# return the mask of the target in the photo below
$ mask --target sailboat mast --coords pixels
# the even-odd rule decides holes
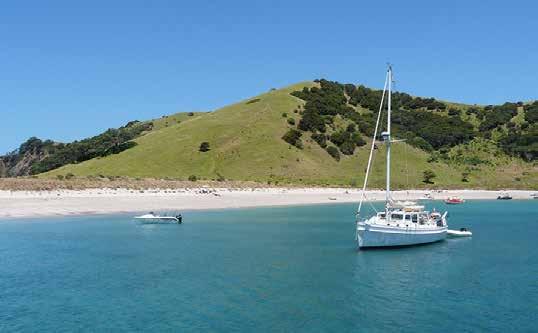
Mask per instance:
[[[388,71],[388,100],[387,123],[387,131],[385,137],[387,150],[386,163],[386,204],[388,208],[390,198],[390,168],[391,146],[391,104],[392,82],[392,69],[389,64]]]

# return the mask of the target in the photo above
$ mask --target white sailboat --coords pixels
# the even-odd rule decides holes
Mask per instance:
[[[359,248],[376,247],[386,247],[405,246],[437,242],[445,239],[447,235],[447,211],[443,214],[435,211],[431,212],[425,211],[423,206],[413,202],[396,202],[391,198],[390,183],[390,169],[391,143],[398,141],[391,139],[391,115],[392,69],[389,65],[373,138],[361,197],[357,213],[356,236]],[[386,146],[386,191],[385,210],[377,213],[370,217],[362,219],[360,215],[363,202],[366,198],[366,188],[370,171],[376,138],[378,131],[386,93],[387,95],[387,130],[381,134]]]

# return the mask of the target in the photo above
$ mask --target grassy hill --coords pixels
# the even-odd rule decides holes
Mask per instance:
[[[305,133],[302,137],[303,148],[300,149],[285,142],[282,137],[291,128],[295,128],[304,109],[305,101],[289,93],[316,86],[316,82],[304,82],[281,89],[271,91],[212,112],[191,114],[181,113],[153,121],[153,129],[146,134],[134,139],[137,145],[120,153],[64,166],[41,175],[40,177],[53,177],[70,174],[80,177],[89,176],[124,176],[136,178],[153,178],[186,179],[192,176],[202,179],[246,180],[275,184],[297,183],[301,184],[358,186],[362,183],[371,140],[364,136],[368,144],[356,149],[353,155],[342,155],[340,162],[334,159]],[[402,142],[393,145],[393,186],[397,188],[437,187],[532,188],[538,184],[538,169],[531,164],[496,151],[495,154],[480,150],[488,145],[475,142],[473,148],[467,148],[472,142],[450,149],[450,159],[434,159],[430,153]],[[379,144],[375,157],[371,186],[382,188],[384,184],[384,146]],[[434,171],[437,176],[434,185],[423,183],[423,172],[428,169]],[[478,154],[481,158],[478,164],[459,163],[464,156],[471,158]],[[349,122],[338,115],[334,118],[333,127],[344,126]],[[201,142],[209,142],[210,150],[206,152],[199,152]],[[462,173],[467,173],[468,182],[462,182]]]

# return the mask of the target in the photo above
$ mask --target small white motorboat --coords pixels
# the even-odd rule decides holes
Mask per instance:
[[[470,237],[472,236],[472,232],[465,228],[461,228],[458,230],[447,230],[447,236],[452,237]]]
[[[135,216],[134,219],[140,220],[144,223],[174,223],[181,224],[182,222],[182,215],[180,214],[175,215],[171,216],[165,216],[157,215],[153,212],[150,212],[150,213],[138,216]]]

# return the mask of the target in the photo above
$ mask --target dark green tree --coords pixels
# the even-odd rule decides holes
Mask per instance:
[[[202,152],[206,152],[210,150],[210,146],[209,142],[203,142],[200,144],[199,151]]]
[[[285,141],[291,145],[292,145],[302,150],[303,146],[301,139],[302,133],[299,131],[295,129],[291,129],[286,132],[282,138]]]
[[[315,133],[314,132],[311,136],[312,139],[317,142],[320,147],[325,148],[327,147],[327,143],[326,136],[325,134]]]
[[[356,146],[355,143],[349,140],[344,141],[339,147],[342,154],[347,155],[353,155]]]
[[[328,146],[326,150],[330,156],[331,156],[337,161],[341,160],[340,159],[340,154],[337,148],[333,146]]]
[[[433,171],[428,169],[423,172],[423,182],[428,184],[432,184],[435,182],[431,181],[436,177],[436,175]]]

